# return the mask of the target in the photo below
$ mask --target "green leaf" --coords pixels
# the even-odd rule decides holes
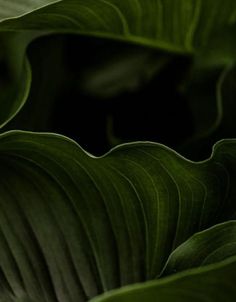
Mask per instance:
[[[165,266],[162,276],[172,274],[181,271],[210,264],[219,262],[228,258],[236,255],[236,221],[230,221],[211,227],[213,228],[208,229],[196,234],[177,248],[170,256]]]
[[[166,1],[163,8],[162,1],[150,0],[144,4],[140,0],[134,1],[101,0],[97,1],[93,0],[87,1],[82,0],[56,1],[57,3],[50,5],[52,1],[44,1],[41,5],[41,9],[32,10],[32,0],[28,1],[29,7],[21,3],[19,10],[15,12],[14,6],[2,0],[0,6],[8,9],[8,13],[2,15],[1,26],[1,30],[35,30],[59,32],[76,32],[86,34],[116,38],[159,47],[176,51],[187,51],[189,48],[189,42],[194,24],[192,25],[195,15],[198,11],[197,6],[197,2],[193,1],[191,5],[186,5],[185,1],[176,2],[175,4],[178,10],[173,9],[173,1]],[[166,18],[174,21],[166,28],[163,26]],[[14,18],[24,14],[23,18]],[[42,6],[47,3],[46,7]]]
[[[36,10],[43,7],[60,1],[56,0],[39,0],[35,2],[36,1],[29,0],[31,1],[25,0],[17,0],[9,2],[5,0],[1,0],[0,5],[0,20],[2,21],[6,19],[13,18],[21,17],[21,16]]]
[[[0,38],[1,53],[0,54],[0,60],[5,68],[1,71],[0,78],[0,127],[2,127],[6,124],[18,113],[25,103],[30,89],[31,79],[31,69],[28,60],[25,56],[25,49],[28,42],[28,35],[14,34],[10,34],[8,35],[1,35]]]
[[[236,277],[236,260],[234,256],[233,258],[218,264],[211,265],[198,269],[192,270],[177,274],[173,276],[150,282],[128,286],[118,290],[112,291],[89,301],[94,302],[140,302],[145,301],[168,302],[185,302],[189,301],[198,302],[202,301],[217,302],[225,301],[230,302],[235,301],[236,289],[234,281]]]
[[[21,0],[16,3],[11,3],[1,0],[0,5],[1,16],[0,14],[1,30],[20,30],[29,29],[33,30],[66,31],[81,32],[79,33],[118,38],[163,48],[176,51],[190,51],[195,48],[205,45],[210,36],[220,30],[225,26],[231,28],[235,23],[236,6],[234,0],[227,0],[224,4],[224,9],[222,9],[222,3],[211,0],[202,1],[196,0],[189,1],[187,4],[185,0],[167,0],[163,2],[160,0],[149,0],[144,3],[139,0],[134,1],[102,0],[97,1],[93,0],[86,1],[80,0],[55,1],[51,0],[37,1],[37,5],[33,0],[25,1]]]
[[[114,149],[104,157],[96,158],[86,153],[74,142],[61,136],[50,134],[38,134],[19,132],[9,132],[0,137],[0,164],[1,168],[0,197],[0,237],[1,281],[6,291],[10,291],[13,296],[18,297],[24,294],[33,300],[58,301],[85,301],[105,291],[133,283],[152,279],[159,275],[172,251],[195,233],[218,223],[236,218],[235,194],[236,162],[236,144],[234,140],[221,142],[216,146],[212,158],[207,161],[199,163],[190,162],[164,146],[152,143],[137,143],[124,145]]]

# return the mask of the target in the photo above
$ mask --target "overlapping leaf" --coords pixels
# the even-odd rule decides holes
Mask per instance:
[[[170,302],[172,301],[179,302],[191,301],[196,302],[203,302],[207,301],[212,302],[220,302],[222,301],[233,302],[235,298],[236,290],[234,281],[236,276],[236,261],[234,256],[234,259],[230,259],[224,262],[214,266],[210,266],[190,271],[171,277],[159,280],[131,286],[126,288],[109,293],[91,300],[91,302],[138,302],[147,301]]]
[[[196,234],[184,243],[177,248],[171,255],[167,262],[162,275],[167,275],[175,273],[192,268],[195,268],[214,263],[220,262],[232,256],[236,255],[236,221],[230,221],[215,226],[202,232]]]
[[[89,34],[109,36],[116,38],[126,39],[130,41],[166,48],[170,50],[189,51],[205,44],[211,35],[219,31],[225,26],[234,26],[236,19],[236,7],[234,1],[228,0],[224,3],[224,10],[221,3],[210,0],[205,1],[197,0],[192,0],[187,3],[183,0],[177,1],[168,0],[164,2],[160,0],[149,0],[145,2],[138,0],[134,1],[100,0],[96,1],[72,0],[67,1],[43,0],[37,2],[30,0],[26,1],[8,2],[1,0],[0,4],[1,12],[0,19],[1,23],[1,30],[28,30],[71,31]]]
[[[103,157],[95,158],[87,154],[75,143],[58,135],[12,132],[1,136],[0,147],[1,180],[0,187],[0,251],[1,283],[4,290],[13,297],[18,298],[27,295],[31,300],[60,301],[85,301],[105,291],[128,284],[153,279],[160,274],[171,252],[196,232],[221,222],[234,219],[236,214],[235,193],[236,170],[235,141],[226,141],[218,144],[211,159],[201,163],[189,162],[164,146],[150,143],[140,143],[121,146]]]
[[[49,31],[70,31],[95,35],[106,36],[166,48],[172,50],[186,51],[192,47],[191,42],[195,24],[194,21],[198,12],[199,1],[192,1],[191,5],[186,5],[185,1],[175,1],[174,5],[176,6],[177,10],[173,9],[173,1],[166,1],[164,5],[160,0],[150,0],[144,3],[140,0],[134,1],[98,0],[99,1],[91,0],[87,1],[79,0],[70,0],[68,1],[59,1],[53,5],[48,5],[41,9],[37,9],[32,12],[33,1],[28,1],[31,3],[29,7],[21,5],[17,13],[14,8],[14,5],[8,5],[13,6],[12,13],[3,14],[1,26],[1,30],[22,30],[27,29]],[[232,7],[227,7],[227,17],[232,14]],[[27,14],[22,18],[10,19],[20,15],[19,12]],[[167,18],[174,21],[169,23],[167,27],[163,25]],[[1,1],[0,6],[6,6],[6,1]],[[41,3],[45,4],[46,0]],[[53,1],[48,1],[49,4]]]

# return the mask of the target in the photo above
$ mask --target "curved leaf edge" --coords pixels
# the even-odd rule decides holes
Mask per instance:
[[[212,273],[217,272],[232,265],[236,265],[236,256],[232,256],[227,259],[217,263],[211,264],[201,267],[186,270],[173,275],[169,276],[159,279],[125,286],[121,288],[112,290],[96,297],[88,301],[91,302],[102,302],[111,301],[113,296],[117,297],[122,296],[126,294],[131,294],[136,291],[136,292],[155,288],[156,289],[160,288],[163,286],[167,286],[177,281],[187,278],[200,276],[206,274],[210,272]]]
[[[43,4],[38,7],[34,8],[33,7],[30,11],[23,13],[10,17],[6,17],[0,20],[0,27],[1,25],[1,24],[7,21],[11,20],[15,20],[30,14],[35,12],[39,10],[47,7],[51,5],[55,4],[59,2],[61,2],[64,0],[52,0],[54,1],[47,4]]]
[[[194,50],[190,49],[184,49],[173,44],[159,40],[154,41],[154,40],[142,37],[141,36],[114,34],[105,33],[101,31],[91,31],[59,28],[56,30],[44,29],[46,30],[18,29],[13,29],[7,28],[1,29],[1,22],[0,24],[0,32],[9,33],[16,33],[33,32],[37,33],[37,37],[43,37],[51,35],[65,34],[78,35],[78,36],[96,38],[114,41],[117,41],[123,43],[134,45],[138,45],[138,46],[156,50],[163,51],[166,53],[185,56],[194,56]]]
[[[21,149],[21,144],[29,142],[32,140],[32,142],[37,142],[37,138],[44,137],[57,139],[62,142],[67,142],[73,145],[77,150],[90,157],[96,159],[109,156],[112,153],[118,151],[123,151],[123,153],[130,148],[134,148],[140,146],[151,146],[159,148],[160,150],[164,150],[171,154],[175,157],[181,158],[198,166],[199,162],[194,162],[187,159],[173,150],[168,147],[158,143],[150,142],[136,142],[125,144],[123,144],[112,149],[107,153],[100,157],[96,157],[90,154],[80,147],[78,143],[71,139],[65,136],[59,134],[51,133],[39,133],[29,132],[17,130],[6,132],[0,135],[0,154],[7,154],[11,149],[18,150],[18,142]],[[176,280],[176,278],[197,274],[213,269],[218,268],[219,264],[217,264],[206,266],[206,267],[188,270],[177,274],[174,276],[164,278],[160,281],[149,281],[145,283],[145,287],[150,285],[151,286],[161,285],[172,280]],[[223,140],[214,145],[211,157],[205,160],[204,162],[209,161],[215,156],[215,152],[224,144],[232,142],[235,144],[236,140]],[[137,286],[140,286],[140,284],[135,286],[135,284],[126,288],[137,289]],[[8,148],[8,138],[10,141],[10,148]],[[236,258],[234,256],[235,264]],[[6,144],[4,147],[4,142]],[[6,139],[6,141],[3,140]]]
[[[178,260],[179,257],[186,260],[186,254],[183,253],[186,252],[191,244],[195,251],[197,252],[199,248],[203,247],[198,245],[198,240],[205,238],[211,239],[214,234],[213,232],[217,233],[225,228],[233,229],[232,228],[236,227],[236,220],[229,220],[224,222],[219,223],[201,231],[197,232],[194,234],[188,239],[181,244],[170,254],[162,271],[157,278],[159,278],[169,276],[169,274],[165,274],[166,269],[171,265],[173,260]],[[203,266],[209,266],[210,264],[219,263],[229,258],[234,257],[234,255],[233,255],[229,257],[224,257],[226,258],[215,262],[215,261],[208,264],[201,264],[201,268]],[[183,271],[185,271],[198,268],[198,266],[192,266],[191,268],[183,269]],[[206,254],[206,256],[210,256],[208,255]]]
[[[28,56],[24,56],[23,68],[23,72],[25,72],[26,81],[25,82],[25,87],[24,85],[22,96],[20,102],[19,100],[20,105],[15,108],[9,115],[0,125],[0,129],[7,125],[21,110],[24,106],[27,101],[31,89],[32,77],[32,72],[31,65],[27,57]]]
[[[222,145],[228,144],[236,142],[236,138],[232,138],[224,139],[220,140],[213,145],[211,155],[207,158],[203,160],[198,161],[194,161],[182,155],[178,152],[164,144],[156,142],[150,141],[136,141],[125,143],[120,144],[112,148],[104,154],[100,156],[96,156],[86,150],[76,141],[71,138],[66,136],[62,134],[50,132],[36,132],[20,130],[14,129],[16,130],[11,130],[1,133],[0,134],[0,140],[8,137],[17,135],[18,136],[30,135],[36,137],[41,137],[41,136],[61,139],[63,141],[71,143],[88,156],[94,159],[98,159],[107,157],[114,152],[126,149],[132,147],[130,148],[141,146],[155,146],[159,148],[163,149],[175,155],[176,157],[186,161],[189,163],[196,165],[210,162],[215,156],[216,152],[220,149]],[[0,149],[1,151],[1,146]]]
[[[69,28],[58,27],[55,29],[44,27],[43,29],[31,28],[21,28],[21,26],[14,26],[14,21],[20,21],[29,16],[39,13],[45,9],[49,7],[55,7],[53,6],[59,4],[65,0],[54,0],[53,2],[43,5],[39,7],[13,17],[8,17],[0,20],[0,32],[24,32],[31,31],[38,32],[42,36],[49,34],[58,34],[56,33],[65,34],[75,34],[83,36],[87,36],[101,38],[134,44],[137,44],[141,46],[162,50],[171,53],[186,55],[194,55],[195,50],[192,46],[188,45],[188,47],[183,45],[179,46],[173,42],[168,42],[161,39],[146,38],[143,36],[135,35],[125,32],[121,34],[109,32],[99,31],[94,30],[92,31],[79,29]]]

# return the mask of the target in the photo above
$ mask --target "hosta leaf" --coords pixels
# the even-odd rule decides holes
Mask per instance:
[[[219,264],[210,265],[206,267],[184,272],[173,276],[158,280],[126,287],[122,289],[113,291],[91,300],[91,302],[141,302],[143,301],[170,302],[174,301],[179,302],[191,301],[196,302],[219,302],[223,301],[232,302],[235,300],[236,291],[235,282],[234,282],[236,275],[236,262],[235,258],[230,259]]]
[[[213,228],[208,229],[196,234],[177,248],[170,256],[167,263],[162,275],[172,274],[181,271],[210,264],[219,262],[229,257],[236,255],[236,221],[230,221],[211,227]]]
[[[1,10],[0,11],[0,20],[2,21],[6,19],[13,18],[21,17],[21,16],[34,11],[38,9],[53,3],[60,2],[57,0],[40,0],[36,1],[28,0],[17,0],[9,2],[10,1],[5,0],[1,0],[0,5]]]
[[[236,144],[234,140],[221,142],[215,148],[212,158],[207,161],[199,163],[190,162],[164,146],[152,143],[137,143],[120,146],[103,157],[95,158],[87,154],[74,142],[57,135],[11,132],[0,136],[0,164],[1,168],[0,195],[0,249],[1,285],[16,298],[26,295],[33,300],[58,301],[84,301],[102,292],[128,284],[151,279],[159,275],[172,251],[196,232],[221,222],[235,218],[236,212],[235,196],[236,158]]]
[[[4,14],[1,19],[1,30],[23,30],[25,29],[54,31],[70,31],[102,36],[117,38],[149,45],[153,45],[178,51],[187,50],[189,47],[189,39],[192,39],[190,30],[193,30],[193,24],[194,16],[198,12],[196,0],[190,5],[186,5],[185,1],[174,2],[178,10],[173,9],[173,1],[166,1],[164,7],[161,1],[150,0],[144,4],[141,0],[133,1],[101,0],[97,1],[93,0],[86,1],[82,0],[68,0],[66,1],[59,1],[53,5],[49,5],[41,9],[37,9],[32,12],[32,5],[21,7],[20,12],[26,14],[23,18],[14,19],[20,14],[13,9],[11,15],[9,11],[7,20]],[[167,28],[163,27],[165,18],[174,22],[169,23]],[[0,6],[12,6],[12,4],[6,4],[6,1],[1,1]]]
[[[204,45],[212,34],[222,29],[223,26],[232,26],[236,20],[236,6],[234,0],[227,0],[224,4],[224,9],[222,9],[222,3],[211,0],[202,1],[198,0],[189,1],[187,4],[185,0],[167,0],[164,2],[160,0],[149,0],[144,3],[140,0],[131,1],[109,0],[69,0],[65,1],[45,0],[41,0],[36,3],[32,0],[25,1],[21,0],[16,3],[0,0],[0,6],[1,12],[0,19],[2,30],[25,30],[23,29],[58,31],[69,31],[119,38],[140,43],[177,51],[189,51],[196,47]]]

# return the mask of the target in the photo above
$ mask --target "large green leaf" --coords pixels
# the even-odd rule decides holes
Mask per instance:
[[[184,0],[167,0],[164,2],[160,0],[149,0],[144,2],[140,0],[133,1],[107,0],[88,0],[90,1],[78,0],[56,1],[51,0],[37,1],[37,4],[32,0],[11,3],[1,0],[0,3],[1,13],[0,18],[2,30],[25,30],[23,29],[58,31],[70,31],[118,38],[172,50],[187,51],[191,51],[195,48],[206,44],[210,36],[220,30],[225,26],[232,26],[235,22],[236,5],[234,1],[230,0],[225,1],[222,10],[222,3],[211,0],[202,1],[200,0],[192,0],[187,2]]]
[[[207,161],[199,163],[190,162],[164,146],[152,143],[137,143],[120,146],[103,157],[95,158],[83,151],[77,144],[70,140],[57,135],[10,132],[0,136],[0,164],[1,168],[0,195],[0,250],[1,284],[5,290],[17,298],[26,293],[32,300],[61,301],[84,301],[102,292],[128,284],[152,279],[159,275],[172,251],[196,232],[203,230],[217,223],[236,218],[235,194],[236,162],[236,144],[234,140],[221,142],[216,146],[212,158]]]
[[[3,6],[9,6],[8,13],[2,16],[1,30],[22,30],[26,29],[39,30],[58,32],[69,31],[108,37],[116,38],[169,49],[182,51],[191,48],[192,33],[194,26],[195,15],[198,14],[198,5],[197,1],[192,1],[191,5],[186,5],[186,1],[175,1],[177,10],[173,9],[173,1],[166,1],[164,5],[158,0],[150,0],[144,4],[141,0],[133,1],[101,0],[96,1],[92,0],[87,1],[81,0],[69,0],[65,1],[58,1],[53,5],[49,5],[40,9],[36,9],[32,12],[33,1],[28,1],[32,5],[22,7],[16,12],[12,3],[8,4],[4,1],[0,1],[0,8]],[[167,28],[163,26],[167,18],[174,21],[169,23]],[[24,13],[23,18],[11,19],[19,16]],[[48,1],[49,4],[53,1]]]
[[[183,302],[188,301],[199,302],[203,302],[207,301],[212,302],[219,302],[224,301],[231,302],[235,301],[236,289],[234,280],[236,276],[236,260],[235,257],[219,264],[184,272],[164,279],[158,280],[126,287],[122,289],[111,292],[91,300],[91,302],[141,302],[145,301],[156,302]]]
[[[92,0],[86,1],[82,0],[56,1],[51,0],[37,1],[36,6],[34,1],[25,1],[21,0],[20,3],[8,2],[1,0],[0,5],[1,11],[0,21],[2,21],[2,30],[21,30],[28,29],[62,31],[76,31],[87,34],[111,36],[141,43],[148,44],[158,47],[163,47],[171,50],[190,51],[196,46],[205,45],[211,34],[221,30],[223,26],[232,26],[235,22],[236,5],[234,1],[228,0],[224,2],[224,8],[222,11],[222,3],[211,0],[204,1],[196,0],[192,0],[187,3],[183,0],[167,0],[164,2],[160,0],[149,0],[144,2],[140,0],[133,1],[103,0]]]

